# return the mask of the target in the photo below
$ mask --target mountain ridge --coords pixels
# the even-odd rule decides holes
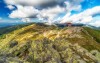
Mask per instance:
[[[55,26],[56,25],[51,25],[51,26],[40,23],[36,24],[30,24],[27,26],[16,29],[6,34],[3,34],[3,37],[0,38],[0,53],[1,57],[0,58],[3,59],[5,55],[6,57],[6,59],[10,61],[8,61],[0,60],[0,61],[9,62],[15,62],[20,63],[18,62],[35,63],[83,63],[99,63],[100,59],[100,46],[98,41],[94,39],[96,38],[96,35],[95,38],[93,36],[95,35],[91,35],[89,31],[91,29],[86,27],[67,27],[67,26],[63,28]],[[91,31],[97,33],[98,34],[95,29],[94,31]],[[97,54],[93,55],[95,52],[96,49],[96,53]],[[17,57],[17,60],[15,60],[15,57]],[[13,60],[10,59],[13,58]],[[99,37],[98,39],[100,40]],[[99,55],[97,55],[98,53]]]

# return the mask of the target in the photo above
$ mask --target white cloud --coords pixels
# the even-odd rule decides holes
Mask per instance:
[[[54,20],[54,18],[58,16],[59,13],[65,12],[65,8],[58,6],[54,6],[56,7],[45,9],[41,10],[39,16],[38,14],[38,18],[43,19],[47,19],[49,24],[52,24]]]
[[[10,10],[14,10],[12,9],[16,8],[12,5],[7,5],[7,9],[8,7]]]
[[[64,0],[5,0],[6,4],[9,5],[14,5],[18,8],[16,10],[12,11],[12,13],[8,16],[11,18],[22,18],[22,21],[25,21],[26,20],[26,21],[30,19],[25,19],[26,18],[32,18],[36,17],[40,19],[40,20],[44,20],[44,19],[48,21],[49,23],[53,23],[54,19],[55,18],[61,13],[65,12],[65,10],[66,8],[66,12],[71,13],[72,10],[77,11],[81,10],[81,6],[80,3],[84,1],[82,0],[66,0],[68,1]],[[39,10],[35,8],[35,6],[39,7],[37,6],[47,6],[47,8],[44,8],[42,7],[42,10]],[[66,7],[62,6],[62,8],[60,3],[66,4]],[[10,7],[11,9],[11,6]]]
[[[31,19],[29,18],[24,18],[23,17],[22,22],[31,22]]]
[[[33,7],[31,6],[24,6],[18,5],[17,7],[18,9],[13,11],[9,16],[11,18],[27,18],[36,16],[39,11]]]
[[[85,1],[83,0],[68,0],[65,2],[67,11],[69,11],[69,12],[73,10],[76,11],[80,11],[81,9],[81,2]]]
[[[100,6],[97,6],[86,10],[78,14],[71,15],[71,11],[80,11],[82,8],[81,3],[85,0],[5,0],[6,5],[7,3],[7,8],[9,8],[9,9],[14,11],[11,12],[13,13],[9,14],[9,17],[12,18],[17,18],[22,19],[23,22],[30,22],[31,20],[31,18],[38,18],[40,20],[45,20],[50,24],[54,23],[56,17],[57,21],[58,20],[62,19],[59,17],[59,14],[65,12],[66,10],[66,15],[65,15],[60,23],[70,22],[81,23],[87,24],[86,23],[90,24],[94,26],[94,25],[96,26],[100,26],[100,21],[91,22],[93,21],[93,17],[97,14],[100,14]],[[61,8],[61,3],[62,3],[66,5],[65,8],[63,5]],[[13,6],[15,6],[18,8],[15,10],[12,9],[16,8]],[[38,9],[38,7],[42,7],[40,8],[41,10]],[[43,6],[47,6],[46,8]],[[2,19],[1,17],[0,19]]]
[[[17,5],[28,5],[32,6],[43,3],[43,2],[47,2],[43,0],[37,0],[39,1],[35,0],[6,0],[4,1],[8,4]]]
[[[93,20],[93,16],[97,15],[95,14],[100,14],[100,6],[95,6],[97,7],[94,7],[90,9],[88,9],[78,14],[75,14],[71,16],[72,15],[68,16],[65,16],[61,22],[62,23],[64,23],[70,21],[74,22],[87,23]],[[66,15],[67,15],[67,14],[66,13]]]
[[[63,9],[59,6],[55,7],[55,4],[58,5],[59,5],[59,3],[63,2],[63,4],[65,0],[6,0],[4,1],[8,4],[6,5],[10,5],[10,6],[7,7],[10,9],[12,9],[12,6],[11,5],[15,5],[17,8],[16,10],[12,11],[12,13],[8,16],[11,18],[21,18],[25,20],[23,21],[27,20],[23,18],[31,18],[38,17],[40,19],[45,19],[45,17],[48,21],[49,20],[53,19],[56,15],[57,14],[64,11],[62,11]],[[48,6],[49,4],[50,7],[44,9],[44,8],[41,10],[36,9],[35,6]],[[50,6],[54,5],[53,7]]]
[[[94,21],[96,22],[88,23],[93,26],[100,27],[100,21]]]
[[[51,3],[52,5],[52,3],[55,4],[60,3],[66,1],[64,0],[6,0],[4,1],[8,4],[17,5],[30,6],[36,6],[47,5]]]
[[[42,20],[47,19],[47,20],[50,24],[52,20],[53,21],[54,18],[60,13],[64,12],[65,10],[65,8],[58,6],[56,6],[54,7],[41,10],[35,9],[34,7],[30,6],[25,6],[17,5],[17,7],[18,9],[13,11],[9,16],[11,18],[22,18],[22,20],[23,22],[28,21],[29,23],[29,18],[36,18],[36,17]],[[28,19],[27,20],[27,18],[28,18]]]
[[[85,18],[84,16],[80,23],[84,23],[85,24],[92,21],[93,20],[92,16],[86,16]]]

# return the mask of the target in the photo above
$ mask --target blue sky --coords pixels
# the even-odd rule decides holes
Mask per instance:
[[[3,22],[7,22],[5,23],[10,22],[8,23],[12,22],[14,23],[29,22],[46,22],[50,23],[50,24],[58,21],[58,22],[62,23],[70,21],[73,22],[78,22],[88,24],[90,24],[94,26],[98,25],[99,27],[100,25],[100,24],[97,24],[98,23],[100,23],[100,11],[99,13],[100,7],[100,0],[5,0],[0,0],[0,23]],[[85,15],[85,13],[89,13],[90,12],[92,13]],[[80,19],[76,19],[78,16],[79,18]],[[83,17],[84,18],[81,18],[79,17]],[[41,2],[39,3],[38,1],[39,1]],[[97,11],[95,10],[96,8],[97,10]],[[75,17],[75,20],[72,19],[74,19]],[[96,22],[96,24],[94,23]],[[82,16],[83,15],[85,16]]]

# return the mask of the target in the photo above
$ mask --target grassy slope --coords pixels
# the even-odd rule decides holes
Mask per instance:
[[[21,28],[29,25],[33,23],[28,23],[30,24],[25,24],[17,25],[13,26],[5,27],[0,28],[0,35],[6,34],[13,31]]]
[[[7,34],[14,31],[15,30],[22,28],[31,24],[33,23],[29,23],[27,24],[16,25],[14,26],[4,27],[0,28],[0,38],[5,38],[6,37],[6,33]]]
[[[47,26],[43,24],[33,24],[25,27],[23,27],[8,33],[5,38],[1,38],[0,41],[0,48],[1,52],[0,53],[2,52],[8,55],[11,55],[11,57],[17,57],[15,56],[22,58],[26,61],[38,63],[41,62],[53,63],[57,63],[58,62],[52,59],[56,59],[63,62],[67,62],[68,58],[70,59],[70,58],[75,55],[73,55],[73,53],[74,51],[76,56],[77,55],[81,56],[81,54],[82,53],[78,52],[78,49],[74,50],[74,49],[70,47],[75,47],[79,45],[73,46],[69,44],[72,43],[73,44],[77,43],[81,46],[82,46],[87,49],[89,50],[93,50],[95,49],[100,50],[100,46],[99,45],[96,41],[92,39],[90,35],[89,35],[84,31],[80,32],[79,34],[83,36],[85,38],[68,38],[68,33],[66,33],[66,31],[68,28],[66,27],[62,29],[54,26]],[[90,61],[94,61],[90,59],[90,58],[85,55],[86,56],[82,56],[82,58],[88,58],[90,63]],[[72,59],[77,63],[77,58],[76,59]],[[66,55],[70,55],[68,57],[67,59]],[[66,49],[67,47],[68,49],[68,50]],[[59,34],[60,36],[57,35]]]
[[[83,47],[90,51],[93,50],[97,49],[98,50],[100,51],[100,45],[95,39],[96,39],[100,40],[100,34],[99,30],[92,29],[87,27],[83,27],[83,29],[80,33],[80,35],[81,35],[85,38],[76,38],[78,37],[72,38],[68,38],[68,40],[72,43],[77,43]],[[91,30],[92,30],[92,31],[91,32]],[[96,38],[94,38],[94,37],[95,37]]]
[[[100,42],[100,30],[90,29],[92,28],[85,27],[85,30],[96,40],[99,44]]]
[[[43,36],[39,34],[43,34],[43,32],[47,32],[45,34],[47,33],[48,34],[50,30],[55,33],[53,33],[53,34],[51,32],[51,38],[49,39],[55,38],[52,36],[57,34],[56,33],[56,32],[60,31],[62,34],[61,35],[62,37],[64,33],[64,29],[65,30],[68,28],[61,29],[54,26],[50,27],[52,26],[48,26],[40,25],[39,23],[39,25],[24,27],[25,26],[27,25],[16,26],[11,28],[12,29],[7,28],[6,30],[1,30],[3,31],[7,31],[4,33],[8,33],[8,32],[10,33],[6,35],[7,34],[1,36],[3,37],[0,38],[5,39],[7,36],[8,35],[8,38],[7,39],[11,37],[9,37],[11,34],[12,39],[14,39],[20,42],[23,42],[27,40],[27,39],[31,39],[33,40],[36,39],[34,40],[39,39],[43,39]],[[100,47],[98,43],[96,43],[96,41],[99,42],[100,38],[100,32],[99,34],[100,31],[98,30],[94,30],[90,28],[84,27],[84,30],[79,34],[81,35],[85,38],[80,38],[74,37],[76,38],[72,38],[64,37],[66,38],[72,43],[77,43],[82,46],[86,48],[91,51],[91,50],[96,49],[100,51],[100,48],[98,47]],[[15,30],[14,32],[10,32],[14,30],[14,29],[18,29],[20,30]],[[23,27],[25,28],[20,29],[22,27]],[[14,37],[13,35],[14,35],[16,36]],[[14,34],[12,33],[16,33]],[[88,45],[90,46],[87,46]]]

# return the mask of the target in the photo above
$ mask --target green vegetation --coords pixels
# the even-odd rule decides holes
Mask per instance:
[[[5,34],[9,33],[13,31],[21,28],[29,25],[33,23],[27,23],[29,24],[24,24],[12,26],[0,28],[0,36],[4,34]]]
[[[90,29],[92,28],[85,27],[85,30],[96,40],[99,44],[100,42],[100,30]]]

